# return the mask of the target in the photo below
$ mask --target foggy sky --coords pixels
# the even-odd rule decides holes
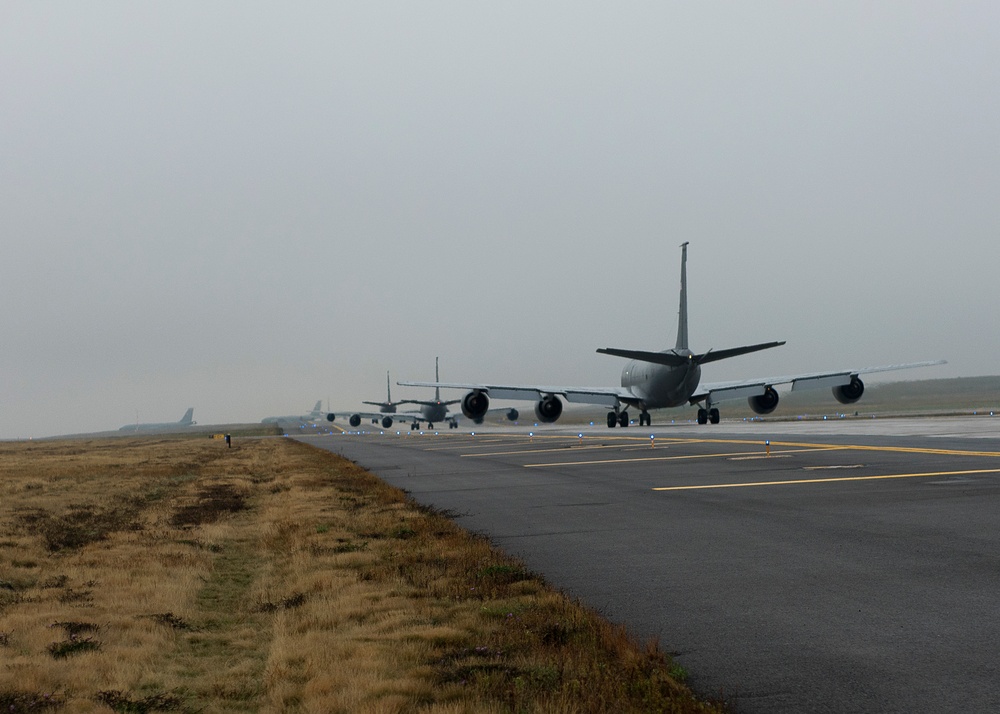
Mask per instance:
[[[199,423],[255,422],[268,415],[307,412],[318,398],[337,410],[384,397],[385,378],[430,380],[439,354],[443,380],[617,386],[624,360],[594,353],[600,347],[662,350],[674,346],[681,242],[689,241],[690,340],[697,351],[783,338],[785,347],[706,366],[706,381],[944,358],[948,366],[888,377],[902,379],[1000,374],[995,278],[1000,261],[1000,6],[988,2],[536,3],[6,2],[0,2],[0,246],[0,439],[98,431],[137,421],[176,421],[190,405]],[[393,386],[393,397],[427,397],[426,391]]]

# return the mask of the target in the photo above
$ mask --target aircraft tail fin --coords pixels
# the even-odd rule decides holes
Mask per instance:
[[[687,287],[686,271],[687,249],[689,242],[684,242],[681,246],[682,250],[681,271],[680,293],[678,317],[678,327],[675,351],[679,352],[689,349],[688,324]]]
[[[322,400],[318,400],[315,405],[313,409],[313,413],[316,414],[322,411]]]
[[[386,404],[392,404],[390,384],[390,375],[388,370],[387,373],[387,397]]]
[[[182,424],[189,425],[195,423],[191,420],[193,419],[193,407],[187,409],[187,410],[182,418],[179,423]]]
[[[676,345],[673,350],[657,352],[611,348],[601,348],[596,352],[672,367],[679,367],[687,365],[699,365],[775,347],[786,344],[784,341],[763,343],[719,350],[713,350],[700,354],[695,354],[690,351],[688,337],[688,308],[686,267],[688,242],[683,242],[682,247],[680,294],[678,316],[678,327]]]
[[[435,382],[440,384],[439,371],[439,357],[435,357]],[[436,387],[435,392],[435,400],[440,402],[440,387]]]

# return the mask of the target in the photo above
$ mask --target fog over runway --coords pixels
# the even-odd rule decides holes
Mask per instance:
[[[451,511],[462,526],[483,533],[550,581],[644,638],[655,637],[690,673],[692,686],[705,695],[727,697],[739,712],[841,712],[994,711],[1000,709],[1000,621],[1000,417],[981,416],[960,418],[852,419],[822,422],[724,422],[717,426],[655,426],[646,429],[490,427],[480,432],[368,433],[305,437],[301,440],[352,459],[426,504]]]

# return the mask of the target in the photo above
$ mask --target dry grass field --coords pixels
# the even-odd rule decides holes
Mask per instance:
[[[233,448],[204,437],[146,437],[0,443],[0,712],[437,712],[716,712],[722,707],[699,701],[677,680],[684,675],[653,643],[641,644],[597,615],[562,596],[510,558],[347,461],[296,442],[275,438],[234,440]]]

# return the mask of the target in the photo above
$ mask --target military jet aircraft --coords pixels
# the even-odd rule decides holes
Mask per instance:
[[[576,387],[540,385],[518,386],[488,383],[454,383],[399,381],[402,386],[464,389],[469,391],[460,401],[462,414],[473,420],[481,419],[489,409],[490,398],[535,401],[535,414],[540,422],[554,423],[563,412],[563,401],[608,406],[607,426],[630,425],[629,408],[639,409],[639,425],[651,424],[650,409],[699,404],[697,419],[700,424],[720,422],[720,412],[715,404],[726,399],[746,398],[754,412],[764,415],[773,412],[780,399],[774,385],[791,384],[793,390],[824,387],[832,389],[836,400],[844,404],[857,403],[865,390],[860,374],[865,374],[945,364],[943,360],[884,366],[846,369],[766,378],[704,384],[700,381],[702,365],[736,356],[784,345],[784,340],[697,353],[689,349],[686,266],[688,242],[682,243],[680,298],[677,336],[674,348],[657,352],[614,348],[600,348],[597,352],[630,359],[621,373],[621,387]]]
[[[177,422],[155,423],[140,423],[128,424],[120,428],[119,431],[126,432],[137,431],[167,431],[194,425],[198,422],[193,421],[193,408],[188,408],[181,420]]]
[[[310,423],[323,419],[324,415],[322,408],[322,400],[318,400],[310,414],[302,415],[274,416],[263,418],[260,422],[266,424],[289,423]]]

